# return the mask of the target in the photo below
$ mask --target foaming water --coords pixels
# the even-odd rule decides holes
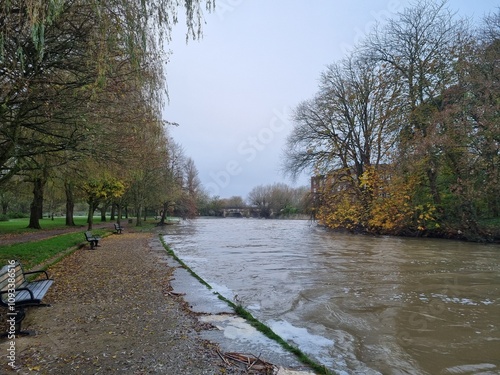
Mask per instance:
[[[500,247],[439,240],[390,238],[335,234],[325,231],[306,221],[289,221],[246,219],[199,219],[167,228],[166,241],[183,261],[221,294],[244,306],[286,340],[290,340],[331,369],[344,374],[500,374]]]

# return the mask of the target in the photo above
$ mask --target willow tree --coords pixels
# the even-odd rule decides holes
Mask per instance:
[[[106,88],[107,80],[120,62],[128,61],[137,80],[144,83],[141,89],[157,107],[161,105],[162,91],[165,87],[163,69],[163,49],[170,39],[171,28],[178,22],[177,13],[179,8],[185,8],[187,35],[195,39],[201,35],[203,3],[209,12],[214,5],[212,0],[195,0],[182,2],[177,0],[117,0],[112,2],[96,0],[51,0],[45,1],[14,0],[3,2],[0,7],[0,185],[24,168],[24,159],[40,154],[81,149],[89,130],[95,131],[99,124],[86,122],[86,103],[94,98],[95,94]]]
[[[122,124],[122,118],[97,118],[110,103],[108,99],[114,95],[112,102],[116,107],[129,105],[115,94],[124,87],[123,81],[135,81],[134,85],[126,84],[138,92],[159,117],[162,103],[162,91],[165,87],[163,68],[163,48],[170,39],[172,28],[177,22],[177,11],[180,7],[186,10],[187,34],[194,39],[201,35],[202,2],[210,12],[213,5],[212,1],[143,0],[139,1],[119,0],[111,2],[96,0],[51,0],[45,1],[13,0],[0,4],[0,185],[7,182],[14,175],[32,168],[39,155],[62,155],[70,161],[72,154],[96,156],[100,153],[103,160],[108,156],[95,146],[110,132],[106,130],[110,124],[115,128]],[[43,202],[42,191],[34,192],[35,199]]]
[[[83,138],[84,130],[79,122],[84,95],[75,95],[78,89],[89,84],[95,79],[91,71],[85,68],[81,61],[90,40],[88,35],[92,29],[93,19],[73,12],[65,7],[52,8],[49,18],[44,22],[40,21],[35,5],[28,2],[13,1],[3,3],[1,7],[0,52],[0,143],[0,183],[6,182],[13,175],[22,170],[30,169],[34,165],[31,161],[40,155],[51,154],[77,148]],[[78,16],[79,22],[71,23],[70,19]]]

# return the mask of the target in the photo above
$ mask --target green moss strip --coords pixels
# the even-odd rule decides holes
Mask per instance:
[[[240,305],[237,305],[223,296],[219,293],[214,291],[213,293],[217,295],[219,299],[225,301],[228,305],[232,307],[237,315],[243,318],[251,325],[266,336],[279,344],[286,350],[296,356],[300,362],[308,366],[319,375],[334,375],[334,373],[325,368],[326,367],[316,362],[311,359],[297,347],[293,346],[279,336],[269,327],[257,319],[248,311]],[[167,253],[171,256],[194,277],[210,290],[213,288],[184,263],[165,242],[162,236],[160,234],[160,239]]]
[[[185,264],[181,259],[177,257],[173,251],[165,242],[162,235],[160,235],[160,239],[167,253],[171,256],[185,269],[202,284],[206,286],[209,290],[212,290],[212,287],[200,277]]]

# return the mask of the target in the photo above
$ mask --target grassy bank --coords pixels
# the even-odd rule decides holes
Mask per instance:
[[[37,241],[27,242],[3,246],[0,246],[0,265],[4,265],[10,260],[15,259],[21,261],[25,269],[29,269],[50,259],[55,257],[59,254],[65,252],[66,250],[74,247],[75,249],[80,245],[86,243],[82,230],[76,232],[68,233]],[[101,237],[110,231],[103,230],[92,231]]]
[[[316,373],[322,375],[334,375],[334,373],[325,368],[326,367],[312,360],[298,348],[290,344],[273,331],[272,329],[257,319],[247,310],[243,306],[235,304],[217,292],[214,291],[218,298],[224,301],[234,309],[235,313],[246,320],[251,325],[267,337],[276,342],[289,352],[294,354],[302,363],[308,366]],[[178,262],[194,277],[210,290],[212,290],[211,286],[184,263],[164,241],[162,237],[160,237],[162,243],[168,254],[174,258]]]
[[[40,230],[36,229],[27,228],[29,222],[29,218],[20,218],[18,219],[11,219],[7,221],[0,221],[0,234],[16,234],[27,233],[40,232]],[[41,230],[50,230],[63,228],[67,228],[64,217],[59,217],[52,220],[47,218],[40,220]],[[76,227],[87,227],[87,217],[75,217],[74,219]],[[94,223],[100,223],[100,217],[95,219]]]
[[[65,217],[58,217],[53,219],[46,218],[40,220],[41,229],[35,229],[27,228],[29,222],[28,218],[11,219],[7,221],[0,221],[0,235],[8,234],[36,233],[50,230],[68,228],[65,222]],[[145,221],[142,221],[142,227],[135,227],[135,218],[132,218],[133,223],[127,224],[136,228],[140,228],[141,231],[145,231],[153,229],[158,221],[153,218],[149,218]],[[81,227],[84,231],[87,226],[87,216],[83,217],[74,217],[75,226],[76,228]],[[95,225],[104,224],[108,223],[111,229],[115,221],[108,218],[108,222],[102,222],[100,216],[95,216],[93,223]],[[122,225],[127,223],[129,219],[121,219]]]
[[[59,217],[52,219],[47,218],[39,221],[43,229],[39,230],[28,228],[29,218],[10,219],[9,221],[0,221],[0,236],[7,237],[35,233],[40,234],[40,240],[35,240],[9,245],[2,245],[0,239],[0,267],[8,261],[14,259],[20,260],[24,267],[28,269],[45,262],[49,259],[53,258],[57,259],[57,255],[65,253],[69,249],[83,244],[87,244],[83,234],[87,227],[87,217],[74,217],[75,227],[67,227],[64,217]],[[152,219],[145,221],[141,227],[137,227],[133,224],[128,225],[135,231],[150,231],[155,227],[156,221]],[[101,237],[103,237],[113,232],[113,221],[108,221],[105,229],[95,229],[91,232]],[[47,238],[50,234],[50,230],[73,228],[72,233],[61,234]],[[94,225],[103,223],[99,215],[94,218]],[[122,219],[125,223],[127,219]]]

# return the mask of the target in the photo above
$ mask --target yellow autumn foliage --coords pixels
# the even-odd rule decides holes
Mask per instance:
[[[341,194],[342,196],[337,196],[327,204],[322,205],[319,209],[317,214],[317,218],[319,222],[327,227],[332,229],[341,228],[352,230],[360,226],[362,222],[362,214],[361,216],[362,209],[360,204],[353,200],[346,194]]]
[[[422,231],[431,228],[433,229],[439,227],[436,216],[437,211],[435,206],[431,203],[421,204],[415,204],[413,197],[418,181],[417,177],[411,176],[407,176],[404,178],[392,178],[382,183],[379,180],[379,188],[376,195],[371,204],[368,225],[371,231],[379,233],[392,234],[397,234],[406,229]]]
[[[317,211],[317,218],[319,222],[329,228],[360,229],[375,233],[386,234],[401,234],[404,230],[419,231],[438,228],[436,207],[432,203],[415,204],[413,197],[419,181],[417,176],[394,177],[389,169],[379,170],[369,166],[357,182],[353,181],[349,184],[343,183],[340,189],[332,183],[326,185],[322,193],[322,203]]]

